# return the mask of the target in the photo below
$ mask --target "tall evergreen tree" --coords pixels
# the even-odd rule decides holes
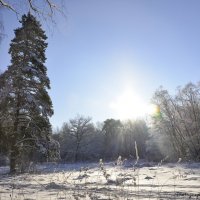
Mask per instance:
[[[47,76],[47,69],[44,64],[46,59],[45,52],[47,45],[46,41],[47,37],[41,27],[41,25],[34,16],[29,13],[27,15],[23,15],[21,21],[22,27],[15,30],[15,37],[11,42],[9,52],[11,55],[11,63],[4,75],[6,80],[3,89],[6,95],[2,95],[1,102],[7,102],[7,108],[6,112],[9,113],[10,118],[9,123],[2,125],[12,127],[12,131],[8,131],[8,144],[10,152],[10,172],[16,172],[16,161],[20,154],[28,148],[35,147],[41,147],[40,141],[44,141],[49,139],[48,135],[51,130],[51,127],[49,121],[49,117],[53,115],[52,103],[47,91],[50,87],[50,82]]]

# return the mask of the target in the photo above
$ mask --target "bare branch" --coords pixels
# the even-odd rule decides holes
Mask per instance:
[[[4,0],[0,0],[0,5],[3,7],[5,7],[11,10],[17,14],[18,14],[16,10],[8,3],[7,4]]]
[[[55,12],[56,11],[60,13],[64,16],[65,16],[64,12],[63,11],[63,6],[59,5],[63,1],[61,1],[58,3],[54,3],[54,1],[56,2],[58,1],[44,0],[40,1],[38,0],[32,1],[34,0],[25,0],[23,1],[25,5],[28,5],[29,9],[29,11],[33,11],[34,13],[40,15],[38,16],[42,16],[42,18],[46,20],[48,17],[52,18],[52,17]],[[24,12],[21,8],[21,3],[17,5],[11,3],[5,0],[0,0],[0,7],[6,8],[14,12],[18,15],[24,13]],[[46,3],[47,7],[45,8],[41,5],[45,5]]]
[[[38,12],[38,10],[33,6],[32,1],[33,0],[28,0],[30,7],[34,12]]]
[[[48,4],[51,11],[51,16],[53,13],[53,9],[56,8],[56,5],[55,5],[51,2],[48,0],[46,0]]]

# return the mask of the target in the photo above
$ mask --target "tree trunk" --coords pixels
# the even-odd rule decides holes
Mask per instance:
[[[78,142],[76,146],[75,154],[75,158],[74,161],[77,162],[78,160],[79,147],[80,143]]]
[[[14,145],[13,143],[11,147],[10,160],[10,173],[16,173],[16,164],[17,154],[17,150]]]
[[[11,141],[10,151],[11,149],[10,156],[10,173],[16,173],[16,161],[18,153],[18,148],[16,146],[17,137],[18,133],[18,123],[19,109],[17,109],[16,114],[16,121],[14,123],[13,136],[12,134],[10,139]]]

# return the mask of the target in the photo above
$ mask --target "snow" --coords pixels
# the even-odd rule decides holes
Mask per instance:
[[[124,166],[117,166],[112,163],[101,164],[101,166],[97,163],[60,164],[53,163],[49,164],[45,164],[35,166],[35,173],[29,173],[12,176],[8,175],[8,167],[0,167],[0,199],[6,200],[11,199],[36,200],[40,199],[45,200],[70,199],[74,200],[81,199],[99,199],[103,200],[110,199],[128,200],[135,199],[146,199],[150,200],[159,199],[165,200],[166,199],[200,199],[200,163],[172,164],[167,164],[160,166],[154,164],[144,163],[139,164],[135,167],[130,165]]]

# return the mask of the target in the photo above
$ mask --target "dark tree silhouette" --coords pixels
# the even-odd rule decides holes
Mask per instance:
[[[1,103],[6,110],[5,115],[10,116],[2,124],[2,126],[12,128],[10,131],[5,131],[8,139],[7,141],[10,152],[10,172],[16,172],[16,161],[21,152],[28,147],[35,145],[41,147],[39,138],[43,138],[43,140],[47,140],[51,127],[49,121],[49,117],[53,115],[52,103],[47,91],[50,87],[50,82],[47,76],[47,69],[44,64],[46,59],[45,54],[45,50],[47,46],[46,40],[47,38],[39,23],[34,16],[29,13],[27,15],[23,15],[21,21],[22,27],[15,30],[15,38],[11,41],[9,52],[11,55],[11,64],[1,77],[3,84],[1,88]]]

